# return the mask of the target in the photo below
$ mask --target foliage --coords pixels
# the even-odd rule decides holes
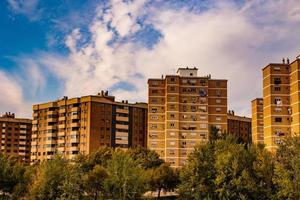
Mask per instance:
[[[106,182],[106,189],[111,198],[116,199],[123,199],[121,200],[130,199],[136,199],[142,195],[146,190],[147,177],[145,172],[137,160],[135,160],[127,153],[120,150],[114,152],[112,156],[112,160],[108,162],[107,170],[109,177]]]
[[[131,149],[128,151],[131,157],[135,160],[137,160],[144,169],[147,169],[159,167],[164,161],[163,160],[159,158],[159,156],[155,151],[142,147],[136,147],[138,148]]]
[[[300,199],[300,136],[286,139],[279,147],[276,156],[275,175],[273,180],[277,188],[277,192],[276,194],[277,198],[282,199]]]
[[[150,176],[150,182],[149,180],[150,187],[152,191],[158,191],[158,200],[160,197],[160,193],[162,189],[165,191],[170,191],[175,189],[179,181],[178,173],[173,169],[172,169],[168,163],[164,163],[159,166],[159,167],[149,170]]]

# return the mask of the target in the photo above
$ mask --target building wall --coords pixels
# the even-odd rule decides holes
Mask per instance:
[[[252,142],[255,144],[263,144],[264,142],[264,134],[263,130],[264,128],[263,123],[264,119],[263,114],[263,99],[261,98],[256,98],[258,99],[254,99],[251,103],[252,103]]]
[[[28,163],[30,162],[30,149],[31,135],[31,131],[32,127],[30,119],[25,119],[17,118],[16,119],[14,114],[7,113],[1,117],[0,117],[1,139],[1,146],[0,153],[11,156],[15,156],[19,157],[21,161]]]
[[[290,67],[288,64],[271,64],[263,69],[263,101],[264,131],[264,141],[266,148],[272,151],[276,150],[277,145],[281,143],[281,137],[283,137],[290,134],[290,124],[291,118],[289,113],[290,105]]]
[[[165,160],[175,167],[183,166],[186,160],[187,156],[193,149],[197,143],[206,142],[208,139],[209,126],[216,126],[224,131],[227,131],[227,80],[214,80],[209,77],[198,77],[194,75],[198,73],[194,69],[187,69],[187,72],[184,72],[185,68],[180,68],[179,75],[168,75],[162,79],[148,79],[149,92],[148,109],[148,147],[154,150]]]
[[[228,133],[235,135],[242,140],[247,143],[251,143],[252,142],[251,127],[251,118],[239,116],[235,115],[233,111],[230,111],[228,114]]]
[[[61,100],[33,106],[33,121],[32,148],[31,161],[34,162],[52,158],[53,155],[58,154],[62,155],[69,159],[73,159],[78,153],[88,154],[103,146],[126,148],[138,146],[146,147],[147,129],[147,104],[141,103],[131,104],[127,102],[116,102],[113,96],[109,96],[103,92],[95,96],[87,96],[69,99],[65,98]],[[131,115],[135,117],[130,118]],[[136,139],[135,142],[131,140]]]

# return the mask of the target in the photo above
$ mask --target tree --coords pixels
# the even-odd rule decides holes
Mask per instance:
[[[291,137],[284,140],[282,144],[280,144],[276,154],[275,169],[275,174],[273,180],[275,185],[277,189],[276,197],[280,199],[300,199],[300,136]]]
[[[100,165],[96,165],[93,169],[86,174],[83,179],[85,188],[85,191],[89,197],[90,196],[93,199],[97,200],[99,197],[104,196],[105,196],[105,189],[104,185],[105,181],[108,177],[108,175],[106,169]]]
[[[73,199],[78,198],[71,195],[74,191],[78,192],[77,186],[71,185],[75,182],[70,181],[70,178],[77,176],[74,169],[70,165],[68,161],[60,157],[56,157],[51,160],[42,162],[41,164],[37,166],[37,170],[34,176],[32,184],[30,188],[30,198],[32,199],[47,200],[58,199],[66,197]],[[68,190],[72,190],[73,191],[67,193]]]
[[[17,157],[11,157],[1,154],[0,155],[0,193],[2,193],[2,197],[5,198],[5,196],[12,196],[13,194],[13,199],[18,198],[18,194],[20,194],[20,188],[24,189],[26,182],[24,175],[26,171],[26,170],[25,166],[21,163],[19,161]]]
[[[146,185],[147,181],[145,172],[138,161],[134,160],[129,154],[121,150],[116,150],[112,156],[112,160],[109,161],[107,167],[108,177],[105,182],[106,192],[111,195],[111,198],[116,199],[123,199],[121,200],[130,199],[136,199],[142,195],[146,190]]]
[[[163,160],[159,158],[159,156],[155,151],[142,147],[139,146],[139,147],[132,149],[131,149],[128,151],[130,155],[133,159],[138,161],[144,169],[148,169],[158,167],[164,162]]]
[[[181,199],[195,199],[197,200],[205,198],[215,199],[216,194],[215,193],[215,185],[214,181],[216,173],[214,164],[215,160],[214,151],[214,146],[211,142],[207,144],[201,144],[196,147],[193,152],[189,155],[187,164],[184,166],[180,172],[180,184],[178,188]]]
[[[163,164],[156,168],[151,169],[150,172],[150,180],[149,182],[151,186],[151,190],[154,191],[158,191],[158,199],[160,198],[160,194],[162,189],[165,191],[170,191],[176,188],[177,185],[179,181],[178,173],[175,172],[174,169],[172,169],[168,163],[163,163]]]

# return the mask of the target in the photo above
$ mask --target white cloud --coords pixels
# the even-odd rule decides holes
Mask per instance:
[[[281,57],[294,57],[299,51],[300,37],[300,21],[299,14],[300,4],[295,0],[284,0],[272,1],[258,0],[250,1],[241,7],[236,6],[232,3],[226,3],[219,1],[212,9],[199,13],[191,12],[187,9],[175,10],[146,6],[147,1],[142,0],[125,3],[120,0],[112,0],[109,10],[103,11],[103,7],[97,7],[97,15],[89,25],[90,40],[85,43],[86,35],[81,33],[80,29],[76,29],[66,37],[65,43],[71,53],[66,57],[42,52],[35,61],[41,66],[46,66],[49,71],[64,82],[65,95],[74,96],[94,94],[102,90],[114,88],[112,92],[116,95],[117,99],[128,99],[132,101],[147,100],[147,78],[158,78],[163,74],[171,74],[177,67],[186,66],[198,66],[200,75],[212,74],[212,78],[228,79],[229,93],[229,108],[235,110],[239,114],[250,115],[250,100],[262,96],[262,89],[261,68],[270,62],[281,61]],[[161,32],[163,36],[153,48],[149,49],[131,41],[124,43],[124,39],[142,28],[135,20],[145,14],[149,15],[145,22],[152,25]],[[115,86],[124,82],[135,85],[134,89],[115,88]],[[107,45],[115,36],[115,30],[119,37],[113,45]]]
[[[7,0],[8,3],[11,9],[17,14],[21,14],[25,15],[31,20],[36,20],[40,18],[41,11],[38,7],[39,0]]]
[[[16,113],[18,117],[30,117],[31,109],[31,105],[25,102],[22,94],[22,90],[18,82],[17,82],[11,78],[5,73],[1,71],[0,72],[0,83],[1,81],[0,88],[0,92],[1,96],[0,101],[0,115],[5,113],[6,112],[11,112]]]

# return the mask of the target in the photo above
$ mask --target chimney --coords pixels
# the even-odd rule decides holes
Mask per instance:
[[[283,57],[282,61],[284,65],[285,63],[285,59]]]
[[[288,57],[287,60],[287,64],[290,64],[290,61]]]
[[[108,91],[105,91],[105,96],[108,96]]]
[[[125,103],[128,104],[128,100],[126,100]]]

